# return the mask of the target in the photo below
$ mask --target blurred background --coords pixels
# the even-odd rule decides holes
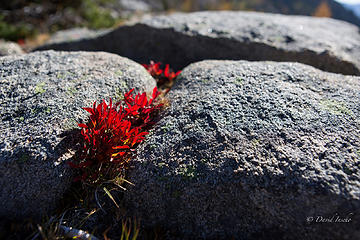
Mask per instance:
[[[360,0],[249,0],[1,0],[0,5],[0,39],[17,42],[21,45],[36,45],[46,41],[51,34],[60,30],[68,29],[78,27],[82,27],[90,29],[99,29],[108,28],[121,25],[127,20],[140,17],[144,14],[157,14],[166,12],[181,11],[188,12],[206,10],[235,10],[256,11],[297,15],[304,15],[322,17],[329,17],[349,22],[360,27]]]

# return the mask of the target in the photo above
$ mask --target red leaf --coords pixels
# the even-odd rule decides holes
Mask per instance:
[[[91,108],[82,108],[91,114],[94,114],[93,109]]]
[[[114,149],[129,149],[130,147],[126,145],[122,145],[124,146],[116,146],[112,148]]]
[[[88,126],[86,124],[80,123],[77,125],[81,128],[88,128]]]

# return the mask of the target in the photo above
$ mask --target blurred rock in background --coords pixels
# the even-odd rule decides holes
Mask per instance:
[[[353,12],[334,0],[295,0],[291,1],[285,0],[189,0],[62,0],[14,0],[3,2],[0,7],[0,37],[6,40],[15,41],[26,39],[28,45],[30,39],[36,38],[39,34],[50,34],[61,30],[78,27],[82,28],[97,29],[108,28],[119,25],[126,20],[142,14],[150,12],[179,11],[224,10],[237,10],[256,11],[296,15],[305,15],[323,17],[329,17],[350,22],[360,27],[360,18],[356,16]]]
[[[11,42],[5,41],[0,39],[0,56],[3,56],[17,54],[22,54],[24,53],[20,46],[18,44]]]

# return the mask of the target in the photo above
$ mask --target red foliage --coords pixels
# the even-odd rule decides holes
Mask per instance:
[[[163,71],[161,68],[160,70],[161,62],[159,62],[155,63],[154,61],[150,61],[150,64],[148,65],[146,64],[142,64],[153,77],[156,78],[156,79],[161,77],[163,72]]]
[[[160,66],[161,66],[161,62],[158,62],[150,61],[150,64],[142,64],[147,70],[158,82],[158,84],[162,85],[163,84],[169,83],[171,84],[176,77],[181,73],[181,71],[177,71],[176,73],[170,70],[170,68],[169,64],[167,64],[165,65],[165,69],[161,69]]]
[[[98,105],[94,101],[93,108],[82,108],[91,114],[87,123],[79,123],[78,126],[82,128],[81,133],[83,137],[83,148],[79,157],[79,164],[69,162],[69,166],[82,170],[82,176],[75,180],[87,180],[91,182],[96,182],[99,176],[109,174],[109,163],[114,171],[119,171],[123,170],[126,164],[130,159],[136,145],[141,142],[148,133],[146,130],[150,128],[154,123],[154,119],[163,105],[156,100],[159,94],[156,86],[153,91],[152,97],[148,100],[146,93],[138,94],[134,97],[133,94],[134,88],[125,94],[123,100],[113,105],[111,98],[108,105],[104,100]]]
[[[18,38],[17,43],[22,46],[25,45],[25,40],[23,39],[19,39]]]

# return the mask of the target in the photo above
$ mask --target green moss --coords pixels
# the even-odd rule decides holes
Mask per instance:
[[[339,115],[343,114],[345,115],[352,116],[354,115],[352,111],[345,106],[347,105],[343,102],[339,102],[339,101],[325,99],[320,102],[321,107],[325,110],[335,115]]]

